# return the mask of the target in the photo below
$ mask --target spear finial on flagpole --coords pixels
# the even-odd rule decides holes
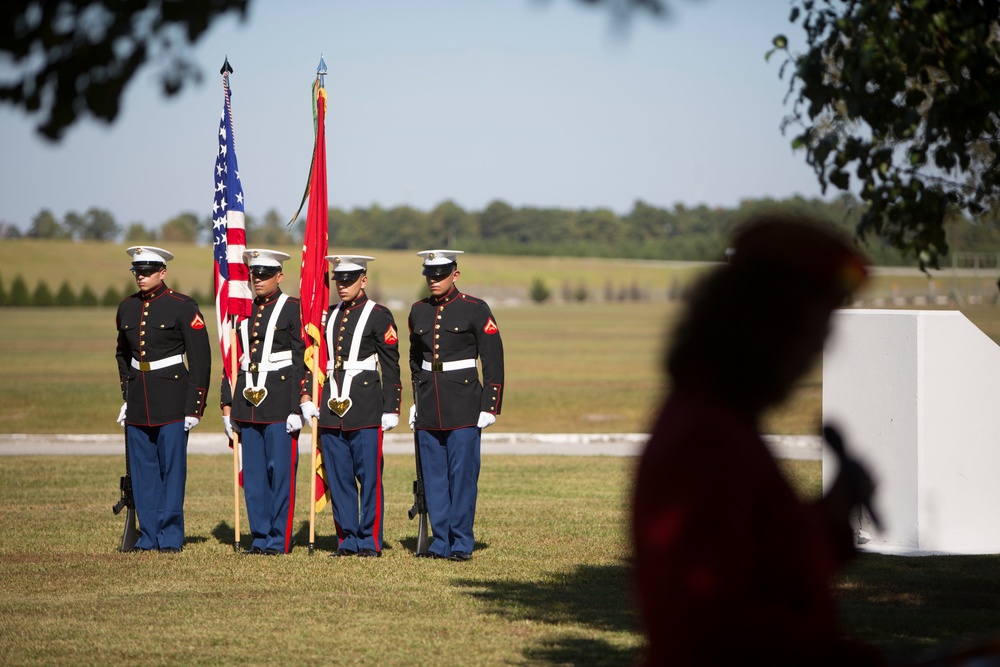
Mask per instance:
[[[325,87],[325,76],[327,73],[327,67],[322,55],[321,53],[321,57],[317,69],[317,76],[319,79],[320,87]]]
[[[230,64],[228,60],[228,56],[226,56],[225,61],[223,65],[220,70],[220,74],[225,75],[233,73],[234,71]]]

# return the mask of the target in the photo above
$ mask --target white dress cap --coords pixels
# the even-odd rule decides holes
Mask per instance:
[[[126,249],[127,254],[131,256],[133,264],[166,264],[166,262],[173,259],[173,255],[164,249],[151,246],[134,246]]]
[[[282,252],[266,249],[248,249],[243,252],[244,259],[250,267],[261,266],[281,268],[284,261],[290,259],[290,255]]]
[[[370,256],[352,255],[328,255],[324,258],[333,265],[333,271],[336,273],[350,273],[367,270],[367,263],[376,259]]]
[[[445,265],[456,262],[458,255],[464,254],[465,251],[440,249],[422,251],[417,253],[420,256],[424,257],[423,266],[436,266]]]

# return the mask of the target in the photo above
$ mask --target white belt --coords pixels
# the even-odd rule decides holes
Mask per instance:
[[[146,372],[153,371],[183,363],[183,355],[178,354],[155,361],[150,362],[140,361],[134,358],[131,359],[131,366],[141,372]]]
[[[289,366],[293,363],[291,349],[271,354],[267,361],[253,362],[241,361],[241,370],[245,372],[257,372],[277,370]]]
[[[377,371],[377,359],[376,355],[372,355],[364,360],[353,361],[341,359],[328,361],[327,368],[327,373],[339,370],[344,370],[349,371],[353,370],[360,371]]]
[[[426,371],[439,372],[467,369],[476,367],[476,359],[470,359],[441,362],[436,362],[422,361],[421,368]]]

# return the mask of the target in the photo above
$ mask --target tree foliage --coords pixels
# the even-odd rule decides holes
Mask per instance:
[[[64,280],[59,287],[54,298],[54,305],[64,307],[74,306],[78,304],[77,298],[73,290],[68,281]]]
[[[22,276],[18,273],[13,280],[10,291],[7,297],[6,305],[17,307],[23,307],[31,304],[31,299],[26,282]]]
[[[187,52],[218,18],[233,11],[245,20],[251,0],[19,0],[6,0],[0,4],[0,63],[8,70],[0,81],[0,100],[39,117],[37,131],[50,140],[60,141],[66,130],[86,114],[109,123],[115,121],[126,85],[146,63],[157,62],[162,92],[169,97],[179,92],[190,81],[200,81],[201,73]],[[582,3],[609,8],[620,24],[625,22],[637,11],[657,16],[667,13],[664,0],[578,0]]]
[[[80,238],[84,240],[109,241],[114,240],[120,234],[121,230],[114,217],[109,211],[95,207],[91,207],[86,213],[84,217],[84,225],[80,232]]]
[[[80,117],[87,114],[107,122],[116,118],[125,86],[147,61],[162,63],[159,78],[165,95],[174,95],[190,80],[199,80],[200,73],[184,51],[201,37],[215,19],[232,10],[245,17],[248,0],[132,0],[128,2],[113,0],[7,0],[0,4],[0,61],[4,62],[9,74],[0,81],[0,99],[40,118],[36,129],[48,139],[57,140]]]
[[[42,209],[33,219],[27,234],[28,238],[45,239],[55,239],[68,237],[68,231],[64,226],[53,214],[49,209]]]
[[[788,77],[792,110],[785,120],[785,129],[794,128],[793,147],[803,149],[822,186],[856,192],[865,205],[856,230],[861,238],[872,236],[916,256],[922,266],[938,266],[938,259],[949,251],[944,225],[949,210],[958,210],[971,217],[996,207],[1000,190],[1000,4],[997,0],[920,0],[889,2],[870,0],[794,0],[789,21],[805,30],[806,52],[792,53],[784,36],[774,38],[775,50],[787,55],[780,72]]]
[[[35,289],[31,296],[30,305],[38,307],[50,307],[55,305],[55,300],[49,287],[44,280],[40,280],[37,284]]]
[[[134,244],[150,244],[157,241],[157,232],[146,228],[141,222],[132,222],[127,227],[124,235],[124,239],[127,243]]]
[[[175,216],[163,224],[160,230],[160,239],[166,243],[194,243],[197,239],[199,228],[199,221],[197,215],[190,212],[186,212]]]
[[[248,228],[248,241],[252,242],[254,246],[271,247],[279,245],[289,245],[294,243],[292,235],[287,228],[285,219],[274,209],[270,209],[265,215],[262,224]]]

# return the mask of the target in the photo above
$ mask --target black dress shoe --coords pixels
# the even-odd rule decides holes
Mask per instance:
[[[447,559],[451,561],[463,562],[471,560],[471,554],[466,552],[456,551],[451,554]]]
[[[249,549],[241,551],[241,555],[260,555],[264,554],[264,550],[256,546],[254,546]]]
[[[164,547],[159,549],[160,554],[161,553],[179,553],[181,549],[174,547]]]
[[[344,557],[355,556],[356,552],[341,548],[334,552],[329,555],[329,557]]]
[[[275,556],[280,555],[284,552],[274,548],[268,548],[263,551],[263,555],[270,556]]]
[[[381,557],[381,552],[376,551],[372,549],[365,548],[358,550],[358,557]]]

